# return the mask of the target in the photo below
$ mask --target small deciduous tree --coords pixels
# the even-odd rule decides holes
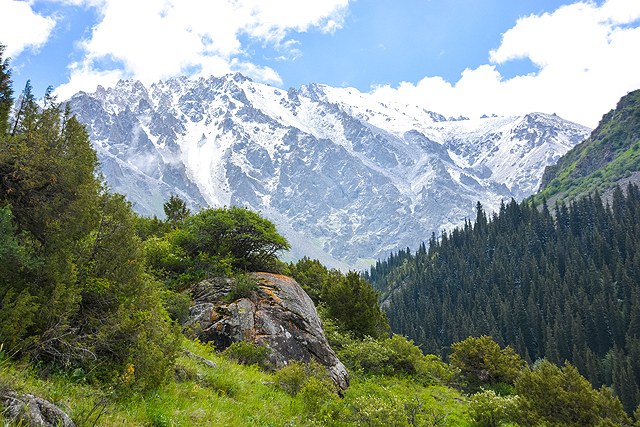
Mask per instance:
[[[179,244],[186,250],[187,254],[193,257],[203,253],[215,259],[227,259],[233,268],[239,271],[250,271],[271,270],[275,267],[278,253],[290,249],[289,241],[278,233],[274,224],[257,213],[245,208],[235,207],[216,208],[205,209],[190,217],[185,222],[184,227],[187,233]]]

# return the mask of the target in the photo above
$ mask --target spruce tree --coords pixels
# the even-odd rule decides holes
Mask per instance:
[[[8,58],[3,59],[6,47],[0,43],[0,136],[4,135],[9,129],[9,116],[11,108],[13,104],[13,92],[11,78],[11,73]]]

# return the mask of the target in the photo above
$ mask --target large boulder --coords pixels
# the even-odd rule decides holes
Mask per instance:
[[[0,406],[4,407],[2,414],[5,419],[20,425],[36,427],[75,427],[75,424],[67,414],[48,401],[39,397],[29,394],[18,394],[12,391],[0,391]]]
[[[258,281],[259,287],[248,297],[230,301],[234,288],[234,280],[219,278],[202,281],[192,287],[194,303],[190,310],[190,315],[185,325],[203,342],[213,342],[217,350],[223,350],[235,342],[246,341],[270,348],[270,362],[278,367],[286,365],[292,360],[307,362],[315,361],[327,368],[334,383],[343,390],[349,386],[349,376],[347,370],[330,347],[324,334],[322,323],[319,318],[313,302],[296,281],[286,276],[264,273],[251,273],[251,277]]]

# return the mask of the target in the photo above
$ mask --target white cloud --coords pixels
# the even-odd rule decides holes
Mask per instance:
[[[54,18],[41,16],[33,11],[28,3],[24,1],[4,0],[0,0],[0,37],[0,42],[6,46],[5,57],[16,57],[26,49],[30,48],[36,50],[43,46],[48,39],[56,23]]]
[[[55,93],[59,100],[64,100],[68,99],[80,90],[91,92],[95,91],[98,85],[106,87],[114,87],[119,79],[123,78],[121,70],[103,71],[94,70],[84,65],[74,63],[69,66],[71,77],[69,82],[56,88]]]
[[[83,3],[99,8],[101,19],[93,28],[89,37],[80,44],[86,55],[79,69],[72,70],[70,83],[65,86],[65,91],[96,90],[84,85],[94,82],[103,62],[121,64],[123,77],[138,79],[147,84],[163,79],[184,74],[194,76],[220,75],[239,70],[254,79],[268,83],[281,84],[281,79],[273,69],[255,65],[241,43],[241,36],[268,45],[286,53],[281,58],[298,57],[295,40],[287,39],[288,32],[315,29],[328,33],[342,26],[349,0],[182,0],[178,1],[158,0],[89,0]],[[79,5],[81,0],[62,0]]]
[[[615,106],[616,101],[630,90],[640,89],[640,0],[610,0],[599,6],[593,3],[580,2],[560,8],[552,13],[521,18],[512,29],[503,34],[501,46],[489,53],[490,63],[472,70],[467,69],[454,85],[438,77],[427,77],[415,85],[405,82],[395,89],[388,86],[374,88],[373,95],[419,105],[447,116],[463,115],[475,118],[483,114],[524,114],[535,111],[555,113],[564,118],[594,127],[605,112]],[[498,71],[499,64],[527,58],[540,69],[537,73],[504,79]]]

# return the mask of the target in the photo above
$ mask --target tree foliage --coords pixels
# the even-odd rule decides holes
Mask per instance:
[[[179,197],[171,193],[170,199],[163,204],[163,208],[169,225],[176,227],[182,224],[182,222],[190,216],[191,212],[187,207],[187,205],[185,201]]]
[[[0,43],[0,136],[5,134],[9,128],[9,116],[11,108],[13,104],[13,91],[11,83],[11,73],[9,65],[9,58],[2,60],[6,47]]]
[[[503,349],[489,337],[484,335],[478,338],[470,337],[463,341],[452,345],[453,352],[450,356],[450,361],[453,366],[459,369],[471,387],[476,387],[483,385],[493,385],[499,383],[512,384],[519,374],[524,364],[523,360],[508,346]]]
[[[201,253],[217,259],[227,259],[232,267],[240,271],[251,271],[270,270],[275,267],[278,252],[291,248],[288,241],[277,233],[274,223],[247,209],[233,206],[226,208],[210,208],[204,209],[187,219],[184,227],[187,233],[180,243],[188,255],[193,257]]]
[[[56,369],[80,368],[114,382],[125,371],[135,371],[135,386],[140,387],[156,387],[169,373],[177,351],[179,336],[162,305],[160,283],[147,273],[141,242],[136,235],[134,214],[124,197],[107,191],[99,173],[98,161],[85,129],[73,116],[68,108],[62,109],[48,89],[40,108],[28,83],[9,123],[5,117],[2,128],[11,131],[0,133],[0,266],[0,341],[8,353],[16,357],[29,356],[31,360]]]
[[[388,331],[388,324],[385,314],[380,309],[378,301],[378,294],[367,281],[355,272],[351,271],[338,280],[326,283],[322,291],[322,299],[327,305],[329,315],[337,319],[349,330],[354,332],[357,337],[369,336],[374,337],[385,335]]]
[[[537,426],[542,424],[568,426],[584,426],[613,425],[622,426],[631,424],[622,407],[621,403],[604,387],[600,390],[594,390],[589,382],[579,374],[575,367],[567,363],[561,368],[544,360],[531,370],[526,368],[515,383],[515,388],[519,398],[519,403],[516,418],[518,424],[524,427],[529,426]]]
[[[278,256],[280,252],[290,248],[288,241],[278,233],[273,223],[258,214],[247,209],[238,207],[206,208],[192,215],[181,208],[187,206],[176,195],[165,206],[178,207],[180,220],[172,224],[153,218],[137,218],[138,235],[146,237],[145,246],[147,259],[157,275],[164,280],[166,285],[170,288],[181,290],[193,282],[215,276],[240,274],[246,272],[264,271],[271,272],[278,270]]]
[[[327,315],[338,321],[343,328],[352,332],[356,337],[361,338],[367,336],[376,338],[386,336],[390,327],[384,313],[379,306],[379,293],[373,289],[372,285],[356,272],[350,271],[345,275],[337,270],[329,270],[318,261],[304,257],[296,263],[288,263],[283,272],[296,280],[316,304],[323,304],[327,310]]]

